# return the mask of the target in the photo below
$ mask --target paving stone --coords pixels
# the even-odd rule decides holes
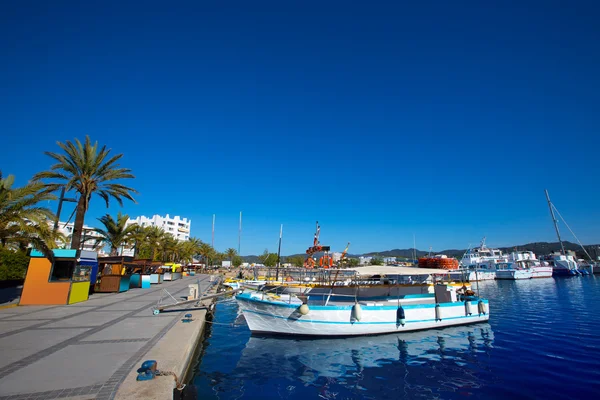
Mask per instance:
[[[54,322],[43,326],[46,328],[58,327],[79,326],[99,326],[123,316],[128,313],[125,311],[116,311],[108,313],[98,313],[93,311],[88,313],[74,317],[64,319],[60,321]]]
[[[32,326],[33,325],[38,324],[41,320],[0,320],[0,333],[8,333],[15,330]]]
[[[22,332],[17,335],[13,335],[2,338],[0,342],[0,368],[4,367],[50,347],[65,341],[79,334],[84,332],[89,329],[75,329],[71,330],[45,330],[41,331],[33,330]]]
[[[142,347],[144,343],[140,342],[132,343],[117,343],[89,344],[85,346],[69,346],[0,379],[0,395],[16,394],[30,391],[32,384],[32,377],[36,377],[35,387],[39,391],[50,391],[65,388],[75,388],[97,384],[107,381],[114,375],[115,369],[126,361]]]

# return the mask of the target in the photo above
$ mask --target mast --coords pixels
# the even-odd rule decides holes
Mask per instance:
[[[277,260],[276,275],[276,280],[275,278],[276,282],[278,279],[280,264],[280,256],[282,237],[282,229],[283,225],[281,223],[280,230],[280,234],[278,247]]]
[[[553,221],[557,236],[561,246],[562,255],[566,255],[566,254],[563,243],[560,236],[559,229],[557,224],[557,220],[554,213],[553,206],[550,200],[549,195],[547,190],[545,188],[545,193],[550,211],[551,215]]]
[[[413,263],[414,265],[417,261],[416,254],[416,242],[415,235],[413,232]]]
[[[212,229],[212,241],[211,245],[213,248],[214,250],[214,239],[215,223],[215,214],[213,214]]]
[[[240,211],[239,223],[238,238],[238,255],[241,256],[241,241],[242,223],[242,212]]]

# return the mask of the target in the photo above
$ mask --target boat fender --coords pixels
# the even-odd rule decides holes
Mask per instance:
[[[405,312],[402,306],[399,306],[397,310],[397,317],[396,326],[404,326],[405,324]]]
[[[472,315],[471,305],[470,301],[466,300],[464,303],[465,307],[465,315],[468,316]]]
[[[351,321],[353,322],[360,321],[362,316],[362,311],[361,307],[358,303],[354,303],[356,304],[352,307],[351,316]]]
[[[441,321],[442,319],[441,308],[439,304],[436,304],[435,309],[435,317],[436,321]]]
[[[307,304],[305,304],[305,303],[298,307],[298,312],[302,315],[306,315],[308,314],[310,310]]]
[[[478,305],[478,311],[481,316],[481,314],[485,315],[486,313],[487,312],[485,303],[481,300],[479,300]]]

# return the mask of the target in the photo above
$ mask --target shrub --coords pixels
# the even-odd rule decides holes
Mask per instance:
[[[0,249],[0,281],[5,280],[11,280],[24,279],[29,262],[29,258],[23,251],[14,251],[6,249]]]

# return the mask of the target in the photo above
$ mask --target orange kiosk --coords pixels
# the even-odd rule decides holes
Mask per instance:
[[[52,262],[40,252],[33,249],[30,254],[30,260],[19,305],[61,305],[72,304],[85,301],[89,299],[90,280],[93,267],[87,263],[81,262],[80,252],[76,250],[57,249],[53,250],[54,259]],[[90,259],[90,254],[86,254],[86,260]],[[96,257],[96,253],[86,252],[91,253]]]

